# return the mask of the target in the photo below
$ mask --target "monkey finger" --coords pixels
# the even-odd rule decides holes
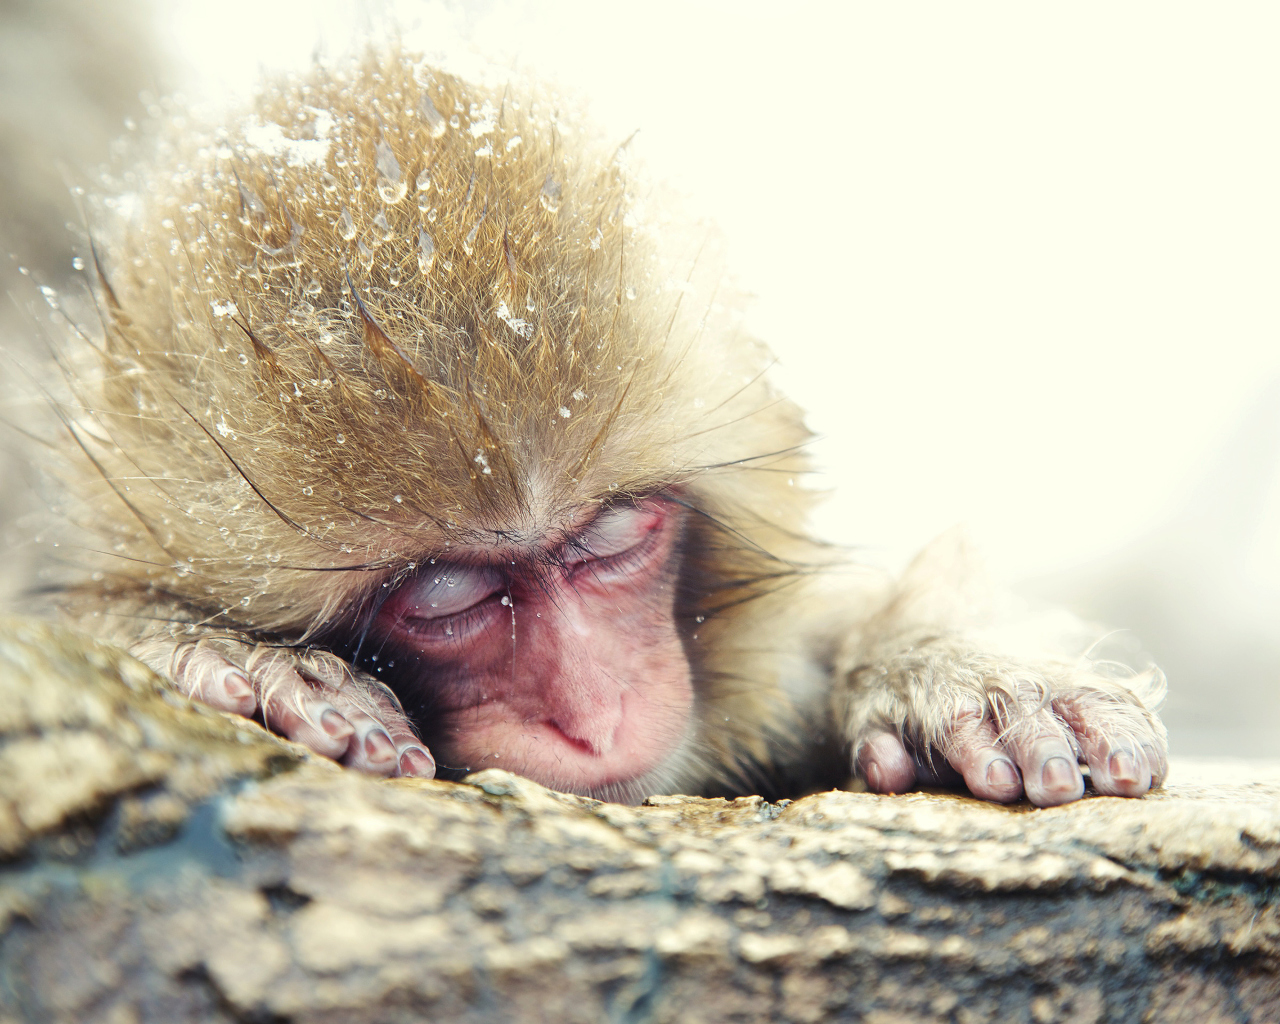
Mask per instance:
[[[342,692],[329,692],[334,704],[351,730],[347,737],[346,750],[337,756],[337,760],[359,772],[383,778],[395,775],[400,755],[384,724],[362,710]]]
[[[272,730],[307,747],[317,754],[336,760],[341,759],[348,751],[355,729],[331,702],[317,696],[307,681],[295,671],[284,656],[257,657],[257,652],[250,657],[248,667],[267,726]]]
[[[394,776],[398,769],[399,753],[387,730],[381,722],[361,712],[348,710],[347,719],[354,728],[355,734],[351,739],[348,751],[342,761],[344,765],[366,774],[382,777]]]
[[[1000,745],[996,728],[975,701],[971,706],[965,706],[954,716],[944,752],[949,764],[963,776],[966,785],[972,794],[980,798],[1005,803],[1018,799],[1023,793],[1022,779],[1015,764]]]
[[[857,769],[865,780],[870,791],[878,793],[901,793],[910,789],[916,781],[916,766],[914,758],[909,754],[899,736],[892,732],[882,730],[871,733],[862,745],[857,758]]]
[[[436,769],[434,758],[418,738],[393,691],[377,680],[369,680],[367,696],[377,708],[376,717],[385,729],[396,749],[398,757],[396,777],[434,778]]]
[[[1161,743],[1132,706],[1110,702],[1084,693],[1055,699],[1054,709],[1074,732],[1090,770],[1092,784],[1099,794],[1137,798],[1160,784],[1167,769]]]
[[[400,777],[434,778],[436,769],[435,761],[425,746],[423,746],[402,716],[389,716],[383,719],[383,724],[397,752],[397,769],[394,774]]]
[[[416,741],[405,745],[397,745],[398,759],[396,776],[401,777],[412,777],[430,779],[435,777],[436,769],[436,763],[428,750]]]
[[[1063,724],[1046,709],[1022,716],[1006,727],[1000,739],[1001,744],[1012,756],[1022,774],[1024,790],[1029,801],[1039,807],[1055,806],[1079,799],[1084,793],[1084,781],[1073,745],[1074,739]]]
[[[257,698],[246,672],[213,650],[192,644],[176,657],[172,675],[176,685],[185,695],[215,709],[250,718],[258,708]]]

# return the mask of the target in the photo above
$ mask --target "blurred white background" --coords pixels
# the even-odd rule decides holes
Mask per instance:
[[[1280,756],[1280,60],[1280,9],[1271,4],[1027,3],[472,3],[173,0],[151,11],[157,86],[206,95],[247,94],[264,71],[305,66],[314,51],[341,53],[394,12],[412,45],[451,57],[474,51],[530,70],[590,99],[592,116],[621,140],[638,128],[637,148],[654,176],[672,183],[724,230],[734,273],[757,295],[750,322],[782,359],[777,375],[823,437],[815,449],[834,495],[821,512],[820,530],[893,565],[952,524],[966,521],[1001,575],[1027,593],[1134,630],[1171,675],[1166,718],[1178,752]]]

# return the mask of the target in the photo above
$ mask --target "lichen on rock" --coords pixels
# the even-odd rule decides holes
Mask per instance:
[[[821,1021],[929,1022],[1272,1021],[1280,1015],[1280,772],[1237,785],[1178,780],[1143,801],[1097,798],[1046,810],[997,806],[949,794],[820,793],[787,803],[660,796],[633,808],[556,793],[495,769],[462,782],[372,781],[311,757],[252,726],[187,704],[128,656],[49,626],[13,619],[0,626],[0,1021]]]

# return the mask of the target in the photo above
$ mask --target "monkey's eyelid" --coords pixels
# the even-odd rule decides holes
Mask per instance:
[[[441,618],[464,611],[488,597],[504,586],[502,578],[496,571],[482,568],[450,567],[438,570],[433,574],[424,574],[409,582],[389,600],[398,616],[406,618],[427,619]]]
[[[571,566],[592,559],[603,559],[626,552],[646,539],[652,531],[660,526],[663,512],[651,507],[616,507],[605,511],[580,535],[569,542],[566,547],[566,565]]]

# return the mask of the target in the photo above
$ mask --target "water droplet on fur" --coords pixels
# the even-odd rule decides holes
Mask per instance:
[[[321,176],[321,181],[323,189],[328,192],[333,192],[337,190],[339,184],[337,178],[328,172],[324,172]]]
[[[311,496],[314,492],[312,486],[307,486],[302,489],[302,493],[307,496]]]
[[[435,208],[431,208],[427,213],[427,221],[434,224],[438,216],[438,210]]]
[[[311,296],[320,295],[323,289],[319,279],[313,276],[304,288],[304,294]]]
[[[511,606],[511,599],[505,595],[500,598],[500,604],[504,606]]]
[[[378,186],[378,192],[381,199],[389,205],[393,205],[401,201],[408,192],[408,184],[402,181],[392,183],[385,179],[381,179]]]
[[[444,632],[447,636],[452,636],[454,632],[452,625],[446,625]],[[456,116],[453,120],[457,120]]]
[[[432,138],[439,138],[446,131],[446,123],[444,118],[437,109],[428,95],[424,94],[421,99],[418,106],[418,113],[427,124],[429,133]]]
[[[397,503],[402,503],[403,499],[402,495],[397,494],[393,496],[393,500]]]
[[[505,148],[508,152],[522,144],[522,137],[518,134],[510,137],[506,143]]]
[[[700,624],[706,621],[706,615],[699,615],[695,617],[695,622]]]
[[[471,255],[474,251],[475,242],[477,237],[481,222],[477,222],[470,231],[463,242],[463,247],[464,251],[467,255]]]
[[[402,179],[401,167],[389,144],[383,138],[377,145],[375,151],[375,162],[379,177],[378,192],[383,201],[393,206],[406,196],[408,186]]]
[[[50,307],[54,309],[59,309],[56,290],[48,286],[40,286],[40,291],[43,296]]]
[[[560,406],[558,410],[558,414],[563,418],[568,418],[572,415],[571,410],[564,406]]]
[[[344,444],[346,439],[344,434],[338,433],[335,438],[337,444]]]
[[[391,227],[384,212],[381,212],[374,217],[372,222],[374,226],[378,231],[379,241],[386,241],[394,238],[394,231]]]
[[[626,298],[629,300],[634,300],[637,295],[636,289],[633,287],[628,287],[625,292]]]
[[[243,353],[239,353],[238,358],[239,362],[243,365],[247,365],[249,360],[247,355]]]
[[[424,192],[430,189],[431,183],[430,175],[428,170],[424,169],[417,176],[415,180],[415,187],[418,192]]]
[[[562,186],[548,173],[545,179],[538,199],[545,210],[555,214],[560,208],[562,192]]]
[[[395,266],[388,269],[388,280],[390,285],[394,287],[399,286],[402,280],[401,273],[399,267]]]
[[[460,117],[456,114],[449,119],[449,124],[451,127],[456,129],[460,127]]]
[[[579,388],[574,391],[571,396],[576,401],[581,401],[587,397],[585,391]]]
[[[84,269],[86,265],[85,260],[80,257],[75,257],[72,261],[73,268],[78,271]]]
[[[611,491],[615,491],[619,489],[619,483],[613,482],[608,485],[608,489]]]
[[[338,219],[337,226],[341,237],[346,241],[350,241],[354,239],[356,234],[356,228],[352,217],[348,209],[344,206]]]
[[[435,259],[435,245],[431,237],[425,230],[420,230],[418,238],[418,263],[420,271],[424,275],[430,272]]]

